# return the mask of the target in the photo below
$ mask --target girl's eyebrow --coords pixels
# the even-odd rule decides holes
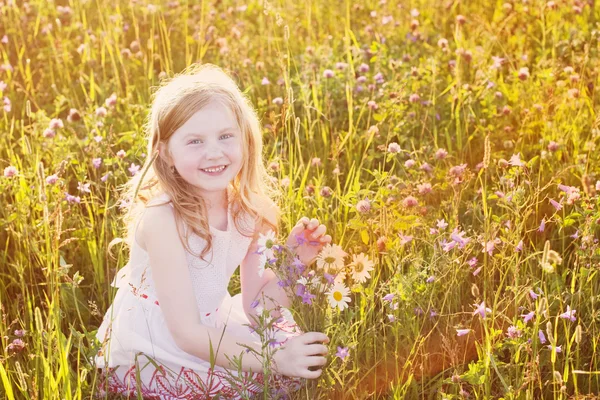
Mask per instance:
[[[187,139],[191,137],[197,137],[204,138],[205,136],[204,134],[195,132],[191,132],[187,134],[186,134],[183,139]],[[227,131],[235,130],[235,128],[231,127],[226,127],[218,132],[217,135],[219,135]]]

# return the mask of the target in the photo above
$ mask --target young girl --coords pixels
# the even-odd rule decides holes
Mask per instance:
[[[231,78],[216,66],[204,65],[191,67],[161,86],[155,94],[146,129],[148,136],[148,158],[142,171],[124,185],[130,209],[126,217],[130,261],[117,274],[112,284],[118,289],[112,305],[106,313],[96,335],[103,345],[94,360],[101,373],[99,394],[114,393],[164,399],[205,399],[219,394],[224,398],[239,398],[238,393],[261,394],[263,361],[245,345],[261,353],[261,337],[249,326],[258,310],[290,305],[289,300],[270,268],[259,274],[261,259],[257,253],[259,235],[278,228],[279,211],[272,198],[275,193],[262,161],[262,135],[256,112]],[[274,354],[271,387],[296,390],[303,380],[318,378],[326,361],[328,336],[318,332],[302,333],[291,319],[280,318],[272,332],[280,348]],[[288,244],[301,234],[310,239],[297,247],[298,256],[304,264],[310,263],[331,237],[317,220],[303,217],[291,231]],[[228,293],[228,281],[239,264],[242,294],[232,297]],[[242,377],[229,360],[242,356]],[[243,387],[233,387],[230,373],[244,381]],[[282,314],[275,309],[271,314],[279,318]],[[215,366],[211,368],[211,353]]]

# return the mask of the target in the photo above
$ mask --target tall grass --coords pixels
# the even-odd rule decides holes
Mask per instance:
[[[6,398],[90,398],[97,389],[97,376],[90,360],[100,347],[94,334],[114,294],[109,282],[128,259],[126,247],[108,253],[107,244],[122,235],[116,189],[145,158],[142,126],[154,85],[193,62],[211,62],[229,69],[263,116],[266,163],[284,190],[284,232],[303,214],[320,219],[338,244],[351,254],[365,253],[377,264],[370,281],[352,286],[350,309],[340,312],[318,303],[332,348],[331,360],[321,378],[296,394],[296,398],[459,398],[564,399],[600,391],[599,251],[598,246],[600,171],[598,156],[598,29],[596,1],[460,2],[416,1],[344,2],[199,2],[86,1],[56,2],[0,3],[0,82],[5,111],[0,111],[0,200],[0,222],[1,394]],[[299,321],[309,321],[312,309],[296,301]],[[334,355],[336,346],[349,347],[349,356],[343,360]],[[229,286],[233,294],[240,292],[238,272]],[[483,318],[474,311],[483,301],[489,310]],[[360,212],[355,205],[367,198],[371,209]],[[457,336],[457,329],[472,329],[466,336]],[[453,229],[468,241],[450,237]],[[535,315],[525,323],[523,316],[533,311]],[[568,319],[567,306],[577,312]],[[393,302],[381,297],[394,293]],[[91,161],[101,157],[98,169]]]

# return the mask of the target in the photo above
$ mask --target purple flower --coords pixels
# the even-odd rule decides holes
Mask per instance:
[[[440,243],[442,247],[445,252],[448,252],[455,247],[456,247],[457,243],[458,242],[452,241],[447,241],[444,239],[443,238],[440,242]]]
[[[532,311],[525,315],[522,315],[523,319],[524,322],[526,323],[530,321],[530,320],[534,318],[535,314],[536,313]]]
[[[442,220],[436,220],[437,224],[435,225],[441,230],[445,229],[448,225],[448,223],[446,223],[444,219],[440,219]]]
[[[7,166],[9,167],[4,168],[4,177],[6,178],[10,178],[16,175],[17,175],[17,168],[16,168],[12,165]]]
[[[275,348],[273,347],[278,347],[282,345],[284,343],[279,341],[278,341],[275,339],[270,339],[269,342],[269,346]],[[277,322],[279,322],[278,320]]]
[[[78,189],[80,192],[87,193],[91,193],[91,190],[88,188],[90,187],[90,183],[87,183],[83,184],[82,182],[78,182]]]
[[[106,181],[110,175],[111,173],[110,171],[108,172],[104,175],[101,177],[101,181],[103,182],[107,182]]]
[[[349,352],[348,347],[343,347],[337,346],[337,349],[336,356],[343,360],[349,355]]]
[[[297,257],[295,257],[293,263],[292,261],[292,265],[293,265],[298,268],[300,267],[304,267],[306,265]]]
[[[510,165],[517,166],[525,166],[525,165],[520,159],[520,153],[516,154],[513,154],[510,159],[509,162]]]
[[[547,342],[545,341],[547,341],[545,336],[542,330],[539,330],[539,334],[538,332],[539,339],[542,345],[543,344]]]
[[[545,228],[545,218],[542,218],[540,225],[538,229],[538,232],[544,232]]]
[[[491,309],[487,308],[486,308],[484,300],[483,302],[479,304],[480,305],[475,304],[476,308],[474,312],[473,311],[473,315],[479,314],[483,320],[484,318],[485,320],[486,312],[491,312]]]
[[[399,233],[398,232],[398,236],[400,237],[400,245],[404,245],[404,244],[408,243],[413,240],[413,236],[407,235],[403,235]]]
[[[79,196],[74,196],[68,193],[65,194],[65,199],[66,199],[68,203],[80,203],[81,200]]]
[[[531,289],[529,292],[530,297],[534,300],[535,300],[540,296],[537,294]]]
[[[478,261],[477,257],[472,257],[472,258],[467,261],[467,262],[471,268],[473,268],[477,265]]]
[[[522,251],[523,247],[523,240],[520,240],[516,247],[515,246],[515,251],[519,252]]]
[[[58,180],[58,176],[55,174],[51,175],[46,178],[46,183],[50,185],[56,183]]]
[[[328,273],[324,273],[324,276],[327,281],[329,284],[333,284],[335,279],[335,276]]]
[[[302,296],[303,302],[303,304],[307,304],[312,305],[312,299],[316,297],[316,295],[314,295],[307,291],[306,290]]]
[[[552,199],[549,200],[549,201],[551,204],[557,211],[562,209],[563,207],[560,203]]]
[[[99,169],[102,163],[102,158],[95,158],[91,160],[94,167],[94,168]]]
[[[258,306],[259,302],[258,300],[254,300],[251,304],[251,306],[250,304],[251,308],[256,308]]]
[[[304,231],[303,230],[300,234],[296,235],[295,236],[296,241],[298,246],[299,246],[307,242]]]
[[[459,232],[457,227],[455,228],[452,233],[451,235],[451,239],[458,244],[459,248],[463,249],[470,240],[470,238],[466,238],[462,237],[466,234],[464,231]]]
[[[572,322],[576,321],[576,317],[575,316],[576,310],[572,310],[568,304],[567,307],[567,311],[559,315],[560,318],[567,319],[571,320]]]
[[[296,295],[302,297],[304,294],[306,290],[306,287],[302,284],[298,284],[296,288]]]
[[[577,188],[572,186],[567,186],[562,184],[558,184],[557,188],[564,192],[568,195],[572,193],[575,190],[577,190]]]
[[[553,348],[556,352],[557,353],[561,353],[562,351],[562,350],[561,346],[555,346],[549,345],[547,346],[549,350],[553,350]]]
[[[435,278],[434,276],[430,276],[426,281],[427,283],[431,283],[434,282]]]
[[[507,329],[507,336],[512,339],[515,339],[521,336],[521,332],[516,326],[512,325]]]
[[[22,339],[16,338],[8,346],[8,350],[13,350],[11,351],[20,352],[25,346],[25,344]]]
[[[419,169],[428,172],[432,172],[433,169],[432,169],[431,165],[426,162],[423,162],[419,168]]]
[[[462,336],[467,335],[470,331],[471,333],[471,329],[456,329],[457,333],[457,336]]]
[[[138,172],[140,168],[140,166],[133,163],[131,163],[130,167],[128,169],[132,176],[135,176]]]
[[[495,245],[501,243],[501,241],[498,237],[494,239],[486,242],[481,243],[483,247],[482,252],[487,252],[491,257],[495,247]]]
[[[391,293],[386,295],[383,298],[384,301],[388,301],[391,302],[395,296],[395,294]]]

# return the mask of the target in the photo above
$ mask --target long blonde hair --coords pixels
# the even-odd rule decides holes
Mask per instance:
[[[235,227],[245,236],[257,237],[257,232],[242,232],[240,219],[244,213],[254,219],[256,226],[267,226],[277,232],[280,218],[280,211],[276,201],[280,194],[264,167],[262,134],[257,114],[249,99],[243,94],[230,76],[217,66],[210,64],[193,64],[170,79],[162,81],[154,94],[151,109],[146,121],[145,128],[148,144],[147,156],[141,171],[120,188],[127,205],[123,218],[126,228],[126,242],[131,248],[138,222],[148,202],[156,196],[164,193],[169,196],[172,203],[179,236],[186,249],[191,252],[188,242],[191,231],[205,240],[207,244],[199,256],[201,258],[212,249],[212,239],[210,234],[205,201],[188,182],[172,171],[166,161],[158,155],[159,142],[167,143],[174,132],[199,110],[205,106],[213,99],[217,98],[230,108],[242,133],[242,168],[231,184],[229,203],[236,206],[231,208]],[[184,235],[182,223],[189,228]]]

